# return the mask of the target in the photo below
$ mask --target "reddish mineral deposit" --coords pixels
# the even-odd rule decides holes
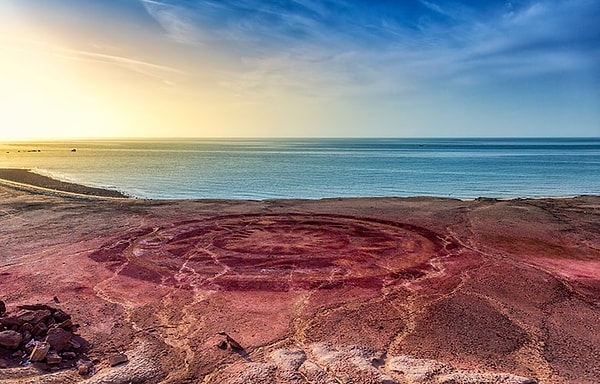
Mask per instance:
[[[11,356],[26,346],[0,350],[0,383],[388,383],[599,383],[600,373],[600,197],[468,201],[428,198],[379,198],[307,200],[233,201],[218,200],[156,201],[50,193],[12,185],[0,187],[0,297],[10,314],[25,304],[38,303],[61,309],[77,324],[78,335],[89,344],[85,361],[75,361],[75,353],[60,356],[73,368],[42,371],[24,358],[20,364]],[[60,347],[75,351],[77,340],[63,339]],[[115,365],[110,356],[127,356],[126,363]],[[0,331],[14,330],[10,324],[0,326]],[[49,324],[48,329],[62,329],[56,324]]]

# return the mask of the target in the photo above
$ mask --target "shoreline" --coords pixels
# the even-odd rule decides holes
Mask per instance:
[[[62,181],[35,173],[28,169],[0,168],[0,183],[7,186],[27,191],[48,194],[64,194],[76,197],[123,198],[132,198],[118,191],[87,186],[79,184]]]
[[[135,199],[135,197],[129,196],[117,190],[94,187],[63,181],[33,172],[29,169],[7,168],[0,168],[0,184],[7,187],[34,193],[49,195],[60,195],[81,198],[126,199]],[[490,197],[484,196],[469,198],[457,198],[441,196],[424,196],[419,195],[411,196],[360,196],[344,197],[344,199],[395,198],[395,197],[404,198],[440,198],[467,202],[481,200],[509,201],[528,200],[545,200],[549,199],[554,200],[570,199],[587,196],[599,196],[590,194],[583,194],[579,195],[547,196]],[[169,201],[176,200],[208,200],[202,198],[195,198],[191,199],[149,199],[152,200],[164,200]],[[302,200],[320,200],[337,199],[341,197],[332,196],[318,199],[299,199]],[[296,198],[279,198],[275,199],[262,199],[258,201],[279,200],[300,200]],[[210,198],[209,200],[237,200],[244,201],[247,199],[232,199]]]

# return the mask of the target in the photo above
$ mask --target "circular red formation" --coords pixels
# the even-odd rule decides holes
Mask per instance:
[[[343,248],[349,244],[348,239],[344,234],[325,228],[315,229],[305,225],[297,226],[297,223],[286,223],[267,221],[261,221],[254,223],[245,223],[244,228],[234,234],[230,232],[222,233],[214,238],[213,245],[224,250],[233,251],[244,253],[270,255],[274,257],[286,255],[296,255]]]
[[[125,236],[115,243],[107,244],[93,253],[91,259],[106,263],[114,270],[121,266],[120,274],[144,280],[186,288],[238,290],[261,290],[284,291],[295,289],[334,288],[345,284],[376,288],[409,278],[420,277],[433,267],[428,263],[430,258],[447,251],[451,244],[442,242],[436,234],[426,229],[410,225],[379,220],[333,215],[299,214],[263,214],[228,216],[175,223],[167,227],[147,228]]]

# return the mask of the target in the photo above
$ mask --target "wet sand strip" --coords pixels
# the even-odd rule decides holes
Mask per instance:
[[[62,192],[70,194],[112,198],[127,198],[129,197],[118,191],[92,187],[62,181],[34,173],[26,169],[18,169],[0,168],[0,181],[5,181],[7,185],[19,188],[34,190],[41,192]]]

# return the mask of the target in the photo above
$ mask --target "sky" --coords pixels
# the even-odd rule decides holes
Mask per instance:
[[[105,0],[0,0],[0,140],[121,137],[516,137],[600,136],[600,0],[517,0],[513,1],[443,0]]]

